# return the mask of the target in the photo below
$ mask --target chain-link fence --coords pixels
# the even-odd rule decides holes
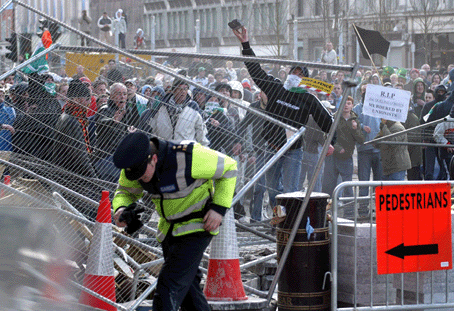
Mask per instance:
[[[230,156],[239,163],[234,209],[240,260],[246,292],[271,299],[276,283],[276,246],[275,229],[270,223],[276,195],[284,192],[322,190],[318,177],[323,174],[323,161],[340,117],[333,118],[329,110],[342,109],[347,97],[334,108],[328,101],[329,91],[308,85],[292,85],[288,76],[310,76],[316,80],[327,71],[342,70],[349,75],[357,69],[350,66],[336,66],[257,57],[247,45],[243,46],[243,56],[169,52],[118,48],[88,35],[22,2],[12,1],[16,5],[45,20],[42,34],[24,38],[18,32],[19,41],[28,40],[33,50],[27,59],[18,58],[13,69],[11,60],[4,60],[3,67],[11,69],[0,77],[5,80],[1,138],[3,175],[11,175],[11,187],[4,188],[4,205],[36,207],[38,203],[55,212],[55,219],[66,224],[56,233],[70,244],[70,287],[80,292],[97,210],[103,189],[114,195],[120,171],[113,164],[112,155],[121,139],[130,132],[138,131],[170,141],[192,140]],[[155,239],[158,217],[147,194],[139,203],[146,211],[142,218],[147,224],[132,238],[114,225],[113,256],[116,286],[116,303],[124,303],[117,308],[134,308],[145,299],[150,299],[163,260],[161,250]],[[68,36],[59,36],[62,28],[91,42],[89,47],[70,46]],[[209,247],[202,261],[202,271],[206,272],[210,251]],[[256,267],[267,262],[271,268],[267,273]],[[345,84],[344,96],[354,85]],[[68,302],[77,302],[77,293]]]

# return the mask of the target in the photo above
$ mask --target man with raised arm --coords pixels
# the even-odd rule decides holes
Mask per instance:
[[[245,63],[250,75],[256,84],[268,97],[268,103],[266,108],[266,112],[275,118],[294,127],[299,128],[307,123],[310,113],[323,132],[328,133],[333,122],[333,118],[331,114],[320,102],[316,97],[303,89],[297,86],[303,77],[308,77],[308,71],[306,67],[299,66],[293,67],[284,86],[279,80],[268,74],[263,70],[258,62],[246,61]],[[241,43],[243,48],[242,53],[246,56],[255,56],[255,54],[250,46],[246,27],[241,28],[233,31]]]
[[[314,120],[323,132],[328,133],[333,123],[333,118],[331,114],[320,102],[316,97],[298,86],[302,78],[309,76],[307,68],[302,66],[295,66],[291,68],[290,73],[284,84],[279,80],[268,74],[263,70],[258,62],[246,61],[245,64],[251,77],[268,99],[265,110],[268,115],[296,128],[300,128],[308,123],[309,115],[312,115]],[[267,174],[267,178],[270,182],[270,202],[273,207],[275,203],[274,198],[281,189],[284,193],[300,191],[300,176],[302,157],[302,139],[298,139],[272,167]],[[267,143],[267,151],[273,154],[282,148],[293,133],[269,121],[265,121],[263,126],[262,135]],[[250,46],[246,28],[232,30],[242,44],[243,50],[243,55],[256,56]],[[331,154],[334,148],[330,148]],[[282,181],[282,189],[279,188]]]

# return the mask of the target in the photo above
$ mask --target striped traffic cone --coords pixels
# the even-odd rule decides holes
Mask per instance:
[[[12,185],[11,184],[11,176],[9,175],[5,175],[4,178],[4,184],[8,186]],[[3,197],[5,196],[5,192],[4,189],[1,189],[0,193],[0,197],[4,198]]]
[[[236,301],[249,299],[245,294],[241,277],[239,255],[233,209],[229,209],[224,218],[219,234],[213,238],[211,245],[211,249],[206,282],[204,289],[204,293],[207,300],[218,301]]]
[[[108,191],[103,191],[94,228],[84,279],[83,286],[114,302],[116,301],[115,292],[115,282],[114,275],[112,235],[111,218],[111,207]],[[80,303],[104,310],[116,310],[115,307],[91,295],[84,291],[82,291],[79,301]]]

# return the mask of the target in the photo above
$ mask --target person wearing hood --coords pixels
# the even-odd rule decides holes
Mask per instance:
[[[307,124],[310,113],[323,132],[328,133],[333,123],[333,117],[315,96],[298,87],[301,78],[310,76],[307,68],[302,66],[296,66],[291,70],[286,82],[283,85],[281,81],[266,73],[261,67],[259,63],[246,61],[245,64],[251,77],[259,89],[265,93],[268,99],[266,107],[266,113],[281,121],[297,128],[300,128]],[[290,192],[299,191],[300,187],[299,183],[302,157],[302,140],[300,139],[277,161],[271,169],[275,175],[271,182],[273,183],[270,195],[270,201],[273,207],[275,200],[275,196],[279,191],[278,187],[281,180],[283,185],[283,192]],[[282,128],[270,122],[265,122],[262,134],[267,141],[268,146],[272,152],[277,152],[287,141],[287,132]],[[241,43],[243,55],[255,56],[255,54],[250,46],[246,27],[233,31]]]
[[[118,179],[120,171],[113,165],[112,159],[112,155],[116,147],[123,137],[127,134],[129,130],[138,126],[139,116],[137,109],[127,106],[127,89],[125,85],[121,83],[114,83],[110,88],[110,97],[106,105],[102,106],[98,112],[99,116],[96,123],[96,153],[97,161],[95,167],[100,178],[114,183]]]
[[[150,121],[156,114],[161,106],[162,102],[162,98],[165,96],[165,92],[163,86],[159,86],[151,87],[150,85],[146,85],[142,87],[142,93],[143,95],[147,93],[147,90],[149,90],[149,99],[147,105],[148,108],[144,111],[140,117],[138,128],[139,129],[145,132],[150,133],[153,131],[150,125]]]
[[[136,34],[134,38],[134,43],[135,49],[145,49],[146,47],[146,45],[144,39],[144,31],[140,28],[138,28],[136,32]]]
[[[208,146],[209,142],[206,136],[207,130],[198,106],[191,98],[188,93],[189,89],[189,85],[184,81],[179,79],[175,79],[172,86],[171,92],[165,95],[162,100],[162,104],[153,118],[148,123],[152,130],[152,134],[167,140],[177,142],[184,140],[192,140],[196,141],[204,146]]]
[[[127,26],[125,18],[123,14],[123,10],[119,9],[115,14],[115,18],[112,24],[113,29],[115,34],[115,44],[121,48],[126,48],[126,38]]]
[[[244,100],[243,99],[244,93],[244,89],[242,83],[238,81],[230,81],[227,83],[231,86],[232,90],[231,93],[231,97],[244,106],[249,107],[250,103]],[[246,113],[246,109],[239,107],[238,106],[239,119],[240,123],[244,117]]]
[[[422,78],[416,78],[413,82],[413,89],[411,101],[411,105],[414,110],[414,113],[418,116],[416,117],[420,118],[423,107],[425,104],[425,95],[426,85],[423,80]]]
[[[445,176],[445,170],[443,165],[439,156],[438,147],[429,146],[424,149],[424,179],[429,180],[440,179],[434,175],[435,167],[435,160],[439,164],[440,170],[440,177]],[[442,83],[435,88],[434,93],[435,99],[432,101],[425,104],[421,112],[420,124],[425,124],[428,119],[433,107],[438,103],[443,102],[446,98],[447,91],[446,87]],[[435,143],[433,136],[435,126],[429,126],[422,129],[423,142],[428,143]]]

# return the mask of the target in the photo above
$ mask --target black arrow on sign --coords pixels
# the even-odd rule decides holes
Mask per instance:
[[[404,259],[406,255],[407,256],[418,255],[425,255],[438,254],[438,244],[415,245],[413,246],[404,246],[404,243],[401,244],[385,252],[386,253],[393,256],[400,257],[398,258]]]

